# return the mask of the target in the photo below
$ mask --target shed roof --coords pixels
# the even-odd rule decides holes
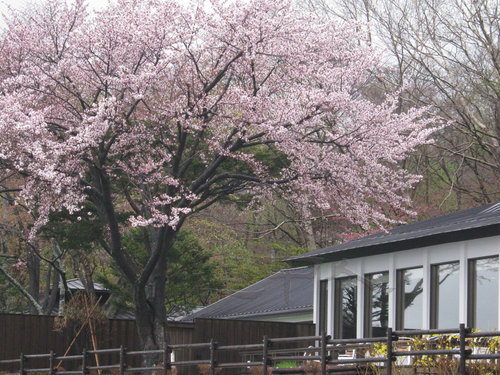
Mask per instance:
[[[324,248],[287,259],[286,261],[295,266],[300,266],[378,254],[446,243],[491,236],[500,235],[500,201],[494,203],[445,215],[414,223],[400,226],[385,232],[384,231],[341,244]]]
[[[224,298],[188,316],[185,320],[192,320],[196,318],[241,319],[250,319],[264,316],[281,314],[285,315],[295,313],[304,313],[312,311],[313,301],[313,267],[299,267],[301,268],[284,269],[262,280]]]
[[[68,289],[73,290],[85,290],[85,288],[82,282],[79,278],[73,278],[75,279],[71,279],[67,280],[67,283]],[[98,292],[108,292],[110,291],[101,284],[102,283],[93,282],[93,286],[95,291]]]

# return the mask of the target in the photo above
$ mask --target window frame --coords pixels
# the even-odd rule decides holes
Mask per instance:
[[[473,264],[479,260],[496,258],[499,265],[500,265],[500,255],[490,255],[481,257],[467,259],[467,326],[472,328],[476,328],[476,307],[477,297],[475,291],[475,282],[477,275],[477,271]],[[500,295],[497,301],[497,308],[496,306],[497,316],[500,309]],[[497,279],[500,279],[500,270],[497,269]],[[500,294],[500,288],[497,284],[498,291]],[[497,317],[497,324],[499,323]]]
[[[396,330],[405,330],[404,326],[405,322],[404,321],[405,309],[403,305],[405,298],[404,273],[406,271],[418,269],[422,269],[422,278],[424,281],[422,288],[424,288],[425,282],[424,265],[419,265],[419,266],[404,268],[396,270],[396,318]],[[422,322],[424,321],[423,310],[421,313]],[[425,292],[423,290],[423,296],[425,296]]]
[[[354,329],[355,333],[354,337],[357,337],[358,333],[357,327],[358,319],[358,303],[359,303],[357,294],[358,294],[358,275],[351,275],[334,279],[334,289],[335,293],[334,298],[334,339],[343,339],[343,335],[342,322],[341,318],[343,315],[342,310],[342,301],[341,284],[343,280],[349,279],[353,279],[356,291],[355,292],[355,298]]]
[[[364,282],[365,286],[364,297],[364,313],[363,311],[364,324],[363,325],[364,337],[371,338],[373,329],[372,322],[372,309],[373,303],[372,299],[373,295],[373,285],[371,277],[378,274],[387,274],[388,281],[387,282],[387,290],[389,294],[389,282],[390,274],[389,270],[384,270],[386,271],[381,271],[368,273],[364,275]],[[390,306],[388,302],[387,307],[390,313]],[[388,326],[390,325],[388,320]]]
[[[328,296],[329,294],[328,279],[323,279],[319,281],[319,306],[318,327],[318,331],[320,335],[327,331],[328,327]]]
[[[460,267],[461,265],[459,260],[454,260],[432,264],[430,266],[430,304],[429,319],[430,329],[437,329],[439,313],[439,286],[436,282],[439,278],[439,267],[443,265],[450,264],[458,264],[458,273],[460,279]],[[460,299],[458,302],[457,311],[461,310],[460,309]],[[440,327],[443,328],[454,328],[452,327]],[[459,285],[456,287],[459,288]]]

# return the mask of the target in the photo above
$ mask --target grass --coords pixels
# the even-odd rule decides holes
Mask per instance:
[[[278,368],[292,368],[297,367],[299,366],[297,362],[293,361],[285,361],[277,363],[275,367]]]

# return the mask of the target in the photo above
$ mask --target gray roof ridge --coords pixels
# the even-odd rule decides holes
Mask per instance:
[[[484,209],[481,213],[500,212],[500,201],[493,203],[488,207]]]

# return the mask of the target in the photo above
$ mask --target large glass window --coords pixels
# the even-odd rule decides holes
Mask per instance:
[[[432,266],[431,271],[431,328],[456,328],[459,324],[459,262],[454,262],[450,263],[442,264]]]
[[[469,278],[468,283],[469,289],[468,298],[469,296],[468,307],[468,322],[469,326],[483,331],[494,330],[498,329],[498,272],[499,262],[498,257],[488,257],[490,258],[474,259],[469,261]]]
[[[379,273],[369,274],[365,275],[366,284],[365,293],[365,336],[370,337],[378,337],[385,336],[388,325],[388,315],[389,311],[388,302],[388,280],[389,276],[388,272],[383,272]]]
[[[398,270],[397,277],[397,329],[422,329],[423,315],[423,267],[408,269]]]
[[[319,295],[319,333],[321,334],[327,330],[328,305],[328,280],[320,280]]]
[[[357,279],[355,276],[351,277],[340,278],[335,280],[335,333],[334,331],[335,338],[356,338],[357,310]]]

